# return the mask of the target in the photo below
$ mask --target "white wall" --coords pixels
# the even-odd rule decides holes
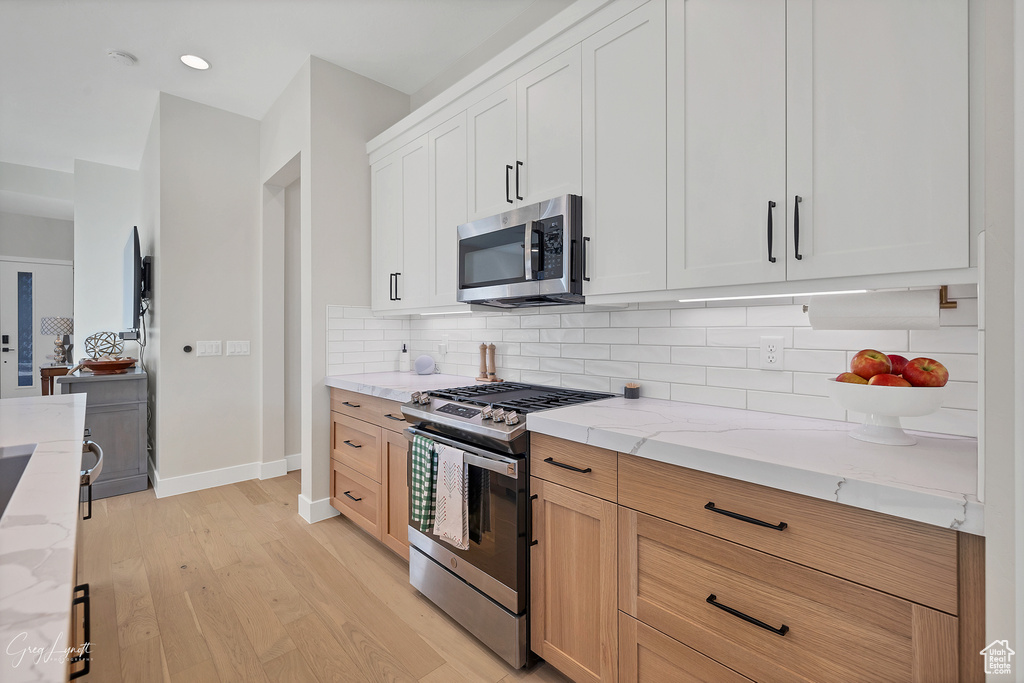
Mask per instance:
[[[73,173],[0,162],[0,212],[20,214],[65,220],[74,219],[74,177]]]
[[[90,335],[102,331],[123,331],[124,249],[133,228],[140,221],[141,179],[138,171],[80,160],[76,160],[74,178],[75,195],[74,246],[75,275],[74,286],[75,335],[77,349],[84,350],[78,343]],[[137,350],[129,343],[125,351],[134,356]]]
[[[152,257],[151,270],[151,285],[152,295],[148,310],[142,321],[145,325],[146,347],[143,356],[143,362],[148,374],[148,395],[149,401],[148,440],[149,448],[153,449],[159,438],[158,432],[160,407],[156,400],[159,383],[161,350],[161,308],[164,290],[161,279],[160,224],[160,109],[158,97],[140,164],[140,209],[139,228],[141,253]],[[151,450],[149,468],[154,471],[153,458],[155,451]]]
[[[0,212],[0,256],[72,261],[74,257],[74,221],[21,214]]]
[[[298,334],[287,334],[301,329],[300,265],[301,247],[300,241],[301,227],[301,178],[287,186],[284,191],[284,244],[283,252],[284,262],[283,295],[284,313],[283,336],[284,408],[284,456],[301,455],[301,348]]]
[[[260,402],[259,381],[262,353],[259,344],[259,238],[260,234],[259,123],[254,120],[162,93],[159,99],[160,210],[158,246],[160,345],[159,373],[156,400],[159,410],[155,465],[161,481],[235,466],[241,478],[251,478],[258,471]],[[181,350],[187,344],[194,346],[198,340],[250,340],[252,355],[201,357]]]

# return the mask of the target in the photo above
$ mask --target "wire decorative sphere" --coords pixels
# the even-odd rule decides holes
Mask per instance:
[[[99,332],[87,337],[84,343],[84,347],[87,354],[94,359],[104,356],[120,356],[124,347],[123,340],[114,332]]]

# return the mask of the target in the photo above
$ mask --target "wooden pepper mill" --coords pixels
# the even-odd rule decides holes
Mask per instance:
[[[496,363],[495,358],[496,348],[494,344],[489,344],[487,347],[487,377],[488,381],[493,382],[499,381],[496,376]]]
[[[479,381],[487,381],[488,377],[486,361],[486,357],[487,347],[486,343],[481,343],[479,350],[480,355],[479,370],[479,374],[476,379]]]

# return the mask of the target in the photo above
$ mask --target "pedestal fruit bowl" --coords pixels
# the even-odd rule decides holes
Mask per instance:
[[[902,429],[900,418],[924,416],[935,412],[942,405],[946,392],[946,387],[910,387],[871,385],[841,382],[830,378],[826,380],[830,397],[846,410],[865,414],[865,422],[848,434],[853,438],[868,442],[890,445],[913,445],[917,440]]]

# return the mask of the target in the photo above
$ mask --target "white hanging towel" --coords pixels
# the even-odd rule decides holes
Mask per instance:
[[[433,533],[446,542],[461,550],[468,549],[469,530],[468,525],[468,498],[467,491],[468,467],[464,461],[464,451],[441,444],[436,444],[438,455],[435,495],[436,507]]]

